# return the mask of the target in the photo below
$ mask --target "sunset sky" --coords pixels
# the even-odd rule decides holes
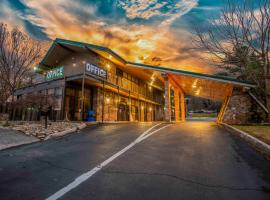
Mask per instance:
[[[200,53],[192,49],[191,39],[192,31],[197,26],[207,27],[210,22],[219,16],[220,10],[224,5],[222,0],[123,0],[49,0],[1,0],[0,5],[0,21],[12,26],[17,26],[27,32],[32,36],[38,39],[50,42],[57,37],[96,44],[108,47],[113,50],[127,60],[135,62],[158,64],[164,66],[193,71],[208,73],[213,73],[213,66],[211,66],[199,56]]]

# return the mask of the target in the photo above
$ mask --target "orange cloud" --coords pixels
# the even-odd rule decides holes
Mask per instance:
[[[24,3],[35,12],[34,16],[29,14],[26,18],[33,23],[43,28],[49,38],[53,39],[57,37],[101,45],[109,47],[127,60],[135,62],[141,62],[151,64],[158,64],[164,66],[169,66],[174,68],[207,73],[214,71],[211,66],[200,59],[199,58],[199,53],[192,50],[191,49],[190,33],[183,30],[179,31],[172,30],[169,25],[163,24],[158,26],[150,25],[140,25],[136,24],[130,25],[126,24],[122,25],[109,24],[103,20],[96,17],[96,9],[92,6],[82,6],[77,2],[70,0],[59,0],[52,2],[44,0],[35,1],[29,0],[24,0]],[[65,6],[79,9],[82,12],[87,13],[90,20],[88,21],[81,22],[79,17],[65,10]]]

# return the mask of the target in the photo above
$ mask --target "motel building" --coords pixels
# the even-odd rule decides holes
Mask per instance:
[[[113,121],[185,121],[186,115],[185,95],[191,95],[222,102],[222,106],[218,118],[218,122],[222,121],[228,103],[233,91],[246,92],[255,86],[249,83],[234,79],[185,71],[129,62],[125,60],[110,49],[105,47],[84,43],[61,39],[56,39],[36,70],[40,74],[44,75],[44,80],[32,86],[17,89],[15,93],[18,99],[24,98],[30,93],[44,92],[47,96],[45,97],[52,99],[55,103],[51,109],[49,117],[55,120],[88,121],[96,121],[100,122]],[[24,120],[37,120],[39,115],[37,110],[27,108],[16,111],[17,119]]]

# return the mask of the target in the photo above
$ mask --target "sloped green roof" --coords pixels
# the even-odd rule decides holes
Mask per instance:
[[[256,87],[255,85],[247,81],[240,80],[228,77],[212,75],[182,70],[174,69],[169,67],[148,65],[144,64],[131,62],[127,61],[119,55],[110,49],[106,47],[91,44],[87,43],[80,42],[63,39],[59,38],[55,39],[52,45],[43,59],[40,64],[42,67],[46,61],[49,57],[54,49],[55,49],[57,44],[68,45],[69,45],[81,48],[88,48],[95,51],[102,51],[108,53],[124,64],[131,65],[132,65],[132,67],[144,68],[142,69],[156,70],[165,73],[170,73],[178,75],[189,76],[197,78],[212,80],[222,82],[249,87]]]

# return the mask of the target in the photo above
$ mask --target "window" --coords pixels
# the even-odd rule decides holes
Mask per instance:
[[[52,89],[48,89],[48,95],[54,95],[54,88],[50,88]]]
[[[123,71],[121,69],[117,68],[116,69],[116,75],[120,77],[123,77]]]
[[[55,88],[55,96],[59,96],[62,95],[62,88]]]

